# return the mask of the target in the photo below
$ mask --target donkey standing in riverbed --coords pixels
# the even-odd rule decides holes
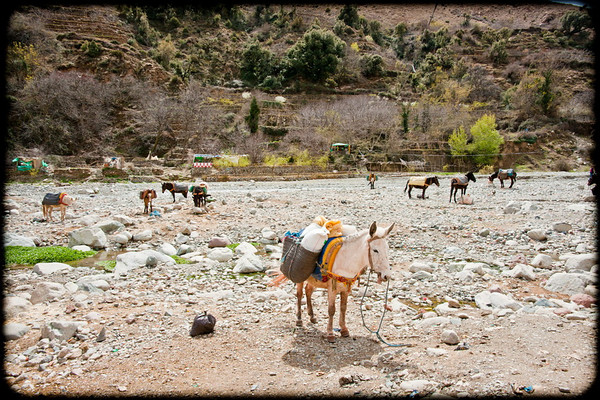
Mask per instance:
[[[451,185],[450,202],[451,202],[454,194],[454,201],[457,202],[456,195],[459,189],[461,190],[461,195],[464,196],[469,182],[470,181],[476,182],[476,178],[472,172],[469,172],[463,176],[455,177],[451,179]]]
[[[515,170],[513,169],[500,169],[489,176],[489,181],[491,184],[496,177],[500,180],[501,188],[504,188],[504,180],[510,179],[510,184],[509,188],[512,188],[514,183],[515,182],[517,178],[517,174]]]
[[[61,222],[63,222],[65,218],[66,212],[66,207],[72,205],[75,200],[66,193],[63,192],[59,193],[46,193],[42,201],[42,210],[44,219],[49,221],[53,221],[52,216],[52,212],[54,208],[59,208],[61,215]]]
[[[433,184],[437,185],[439,188],[439,181],[436,175],[432,177],[413,177],[409,178],[405,187],[404,192],[408,191],[408,195],[411,199],[411,192],[413,188],[423,189],[423,191],[420,197],[425,200],[425,192],[428,187]]]
[[[386,228],[378,228],[374,221],[368,230],[363,230],[343,238],[341,245],[334,260],[327,268],[321,265],[321,280],[317,279],[314,274],[304,281],[296,284],[297,308],[297,326],[302,326],[301,309],[301,303],[304,289],[306,296],[307,309],[311,323],[316,323],[312,303],[312,294],[317,287],[327,289],[328,295],[328,311],[329,317],[327,327],[327,341],[332,342],[336,341],[333,331],[333,320],[336,309],[335,303],[338,292],[340,296],[340,306],[339,323],[341,336],[348,337],[349,333],[345,320],[348,296],[351,291],[352,284],[358,279],[359,275],[369,267],[378,275],[378,283],[391,279],[391,271],[388,256],[388,245],[386,239],[393,228],[394,224]],[[282,273],[270,283],[276,285],[287,279]]]

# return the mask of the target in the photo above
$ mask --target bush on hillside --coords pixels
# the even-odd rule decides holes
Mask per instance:
[[[324,82],[335,72],[344,55],[344,49],[345,43],[332,32],[327,30],[314,28],[309,31],[293,46],[287,51],[286,56],[289,62],[291,69],[290,73],[293,75],[299,75],[313,82]]]

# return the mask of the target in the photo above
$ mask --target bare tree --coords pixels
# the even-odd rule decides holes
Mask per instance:
[[[166,134],[172,137],[172,128],[171,121],[174,111],[175,100],[169,97],[162,91],[158,89],[154,89],[148,93],[144,100],[143,108],[138,115],[138,121],[145,132],[154,138],[154,142],[148,154],[147,159],[157,152],[158,146],[162,137]]]
[[[100,151],[106,147],[100,144],[107,138],[112,119],[111,111],[114,92],[109,85],[101,83],[90,75],[74,72],[55,72],[32,80],[24,87],[10,113],[11,123],[16,128],[9,132],[9,144],[23,143],[30,147],[39,147],[50,153],[66,155],[79,154],[84,151]]]
[[[322,148],[323,144],[338,141],[347,142],[362,146],[369,151],[376,146],[386,146],[388,142],[396,137],[399,126],[399,116],[398,107],[394,102],[367,95],[357,95],[330,102],[326,101],[319,101],[308,104],[299,110],[297,116],[297,123],[288,136],[292,139],[301,139],[303,143],[311,143]],[[318,137],[312,140],[308,140],[311,132]]]

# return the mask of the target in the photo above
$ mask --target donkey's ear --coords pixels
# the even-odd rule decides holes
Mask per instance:
[[[377,230],[377,226],[375,220],[371,225],[369,229],[369,233],[370,237],[373,237],[375,234]]]
[[[391,232],[395,225],[395,222],[393,223],[389,226],[385,232],[384,237],[387,236]]]

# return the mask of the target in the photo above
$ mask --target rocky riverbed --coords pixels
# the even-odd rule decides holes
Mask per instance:
[[[5,188],[4,244],[87,246],[100,250],[97,256],[85,262],[4,269],[5,382],[13,391],[28,395],[234,395],[349,396],[446,395],[451,397],[510,395],[579,395],[589,390],[596,377],[596,244],[597,212],[584,173],[522,173],[512,189],[491,185],[482,174],[467,189],[473,200],[471,205],[448,203],[450,176],[440,176],[440,187],[429,187],[425,200],[403,193],[408,176],[381,176],[372,191],[364,178],[276,182],[212,182],[208,189],[214,200],[206,210],[194,209],[192,199],[159,192],[159,183],[8,184]],[[397,224],[388,240],[394,281],[388,287],[362,278],[349,301],[347,318],[351,336],[326,342],[327,297],[319,290],[313,297],[319,322],[311,324],[305,316],[304,327],[295,327],[295,286],[289,282],[273,288],[265,271],[278,268],[283,234],[306,227],[318,214],[366,229],[373,220],[382,226]],[[77,198],[63,222],[43,222],[40,203],[44,193],[64,191]],[[206,310],[218,320],[212,334],[191,337],[189,333],[194,317]],[[154,216],[144,215],[139,192],[148,187],[158,190]],[[387,302],[388,307],[379,333],[385,344],[363,326],[361,304],[366,327],[375,330]],[[93,263],[98,260],[117,260],[112,273]],[[175,254],[191,262],[182,264],[166,256]],[[241,243],[235,249],[211,246],[216,244]]]

